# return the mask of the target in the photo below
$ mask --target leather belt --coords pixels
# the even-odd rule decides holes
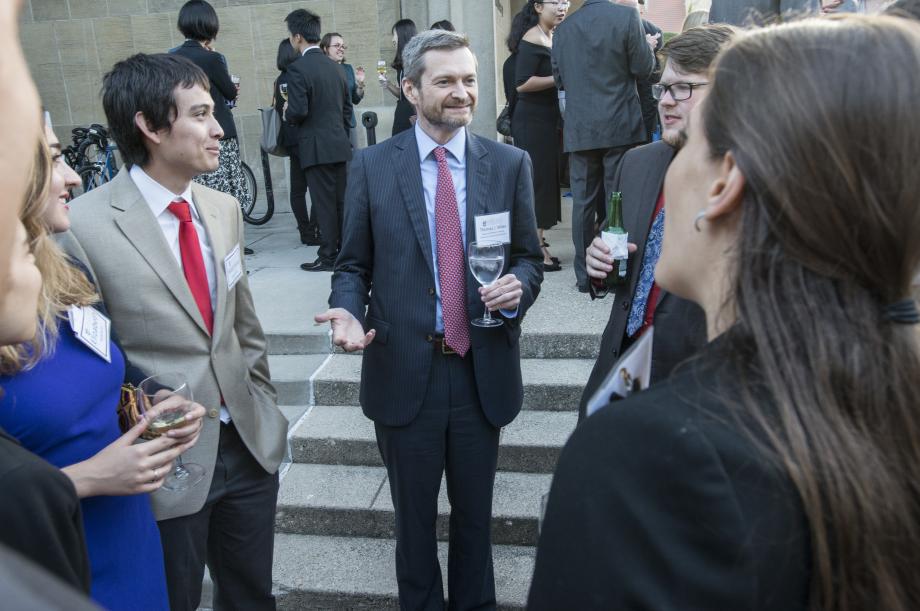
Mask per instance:
[[[443,336],[435,336],[432,338],[432,342],[437,350],[443,355],[456,355],[457,352],[447,345],[445,340]]]

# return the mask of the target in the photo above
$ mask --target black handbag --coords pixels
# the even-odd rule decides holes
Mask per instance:
[[[512,109],[510,104],[506,104],[499,115],[496,121],[496,129],[498,133],[504,136],[511,137],[512,135],[511,123],[512,117]]]

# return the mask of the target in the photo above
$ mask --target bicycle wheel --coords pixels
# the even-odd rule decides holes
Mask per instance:
[[[267,223],[271,218],[273,211],[267,202],[259,202],[258,197],[258,190],[254,174],[251,169],[246,163],[241,163],[246,185],[245,193],[241,196],[240,205],[244,221],[253,225],[261,225]]]
[[[95,165],[82,168],[78,171],[81,181],[83,193],[85,193],[103,184],[105,181],[101,168]]]

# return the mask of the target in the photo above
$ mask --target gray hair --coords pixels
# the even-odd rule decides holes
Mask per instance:
[[[470,48],[469,39],[463,34],[442,30],[427,30],[419,33],[408,42],[402,52],[403,72],[403,78],[408,80],[418,87],[421,83],[421,78],[425,68],[425,61],[424,57],[427,52],[433,50],[450,51],[462,48]]]

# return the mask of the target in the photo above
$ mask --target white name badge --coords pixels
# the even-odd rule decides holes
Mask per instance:
[[[111,363],[110,339],[111,335],[111,320],[105,316],[93,307],[87,306],[78,307],[73,305],[68,312],[71,327],[77,339],[106,361]]]
[[[485,215],[478,215],[474,217],[475,235],[476,242],[496,242],[507,244],[511,242],[510,233],[510,211]]]
[[[225,273],[227,280],[227,286],[229,292],[241,278],[243,273],[240,247],[238,243],[224,259]]]

